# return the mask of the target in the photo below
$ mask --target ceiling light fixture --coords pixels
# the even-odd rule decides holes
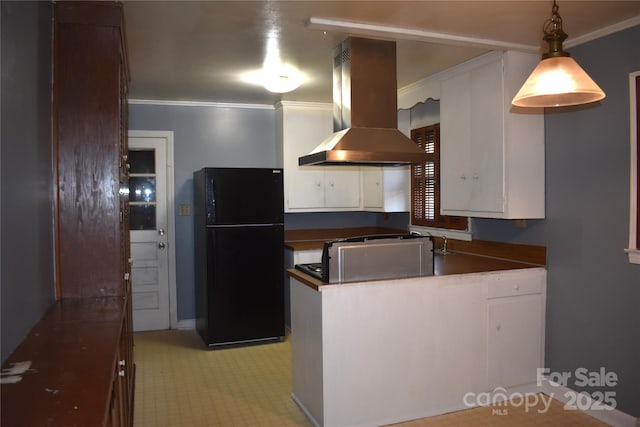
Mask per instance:
[[[267,38],[267,51],[263,65],[262,72],[262,82],[264,87],[268,90],[275,93],[286,93],[295,90],[301,84],[303,79],[299,70],[295,67],[285,63],[281,60],[277,34],[274,30]]]
[[[543,24],[544,41],[548,43],[548,52],[542,55],[542,59],[525,82],[512,101],[513,105],[521,107],[555,107],[585,104],[601,100],[605,97],[605,93],[563,48],[563,41],[568,37],[562,27],[562,19],[558,12],[558,7],[555,0],[553,1],[552,17]]]
[[[271,92],[278,93],[286,93],[295,90],[302,83],[302,77],[299,71],[294,67],[280,63],[269,67],[264,67],[262,71],[263,86]]]

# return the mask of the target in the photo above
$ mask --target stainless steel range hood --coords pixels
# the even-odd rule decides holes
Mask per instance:
[[[397,129],[397,97],[396,42],[350,37],[334,49],[333,88],[333,119],[334,133],[320,144],[309,154],[299,158],[299,165],[352,165],[375,166],[399,166],[426,162],[426,155],[416,144]]]

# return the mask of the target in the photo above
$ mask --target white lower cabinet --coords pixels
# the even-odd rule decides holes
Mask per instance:
[[[291,278],[293,398],[317,426],[360,426],[385,425],[464,409],[483,403],[475,398],[481,393],[494,391],[498,387],[511,388],[525,385],[535,392],[536,370],[543,367],[546,272],[543,268],[527,269],[329,285],[314,289]]]
[[[487,371],[489,388],[493,390],[498,387],[510,387],[535,382],[537,378],[537,369],[544,367],[544,333],[545,323],[546,275],[542,274],[533,275],[523,272],[505,273],[492,279],[488,285],[487,316],[487,336],[488,360]]]

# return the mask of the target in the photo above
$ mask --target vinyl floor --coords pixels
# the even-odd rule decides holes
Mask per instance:
[[[200,339],[194,331],[165,331],[136,333],[134,339],[134,357],[136,368],[134,427],[149,427],[270,426],[279,427],[312,425],[291,398],[291,348],[289,336],[284,342],[212,351],[205,351]],[[563,403],[554,400],[547,411],[539,413],[542,405],[524,410],[524,405],[492,407],[483,407],[402,423],[394,426],[408,427],[439,426],[447,427],[460,426],[559,426],[594,427],[607,425],[581,412],[563,410]]]

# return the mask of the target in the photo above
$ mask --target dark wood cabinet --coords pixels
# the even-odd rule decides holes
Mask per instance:
[[[53,61],[53,141],[55,195],[54,199],[56,303],[31,331],[5,363],[5,368],[24,360],[31,360],[31,369],[22,374],[19,383],[2,385],[2,425],[13,426],[55,425],[60,426],[132,426],[134,377],[132,319],[130,280],[131,272],[129,228],[127,145],[127,93],[128,75],[122,4],[115,2],[91,2],[59,1],[54,3]]]
[[[129,294],[122,278],[127,274],[128,264],[123,255],[128,246],[128,231],[126,226],[127,208],[120,191],[122,187],[127,187],[126,155],[127,151],[127,104],[126,100],[128,76],[121,4],[106,2],[57,2],[55,6],[54,49],[54,142],[57,155],[58,245],[57,257],[58,293],[60,298],[115,296]]]
[[[128,72],[122,4],[117,2],[55,2],[54,17],[54,148],[57,155],[57,291],[59,300],[113,297],[122,298],[123,315],[117,344],[115,365],[104,367],[112,373],[111,395],[105,397],[105,407],[109,408],[108,426],[132,426],[134,368],[132,332],[130,243],[129,238],[127,111]]]

